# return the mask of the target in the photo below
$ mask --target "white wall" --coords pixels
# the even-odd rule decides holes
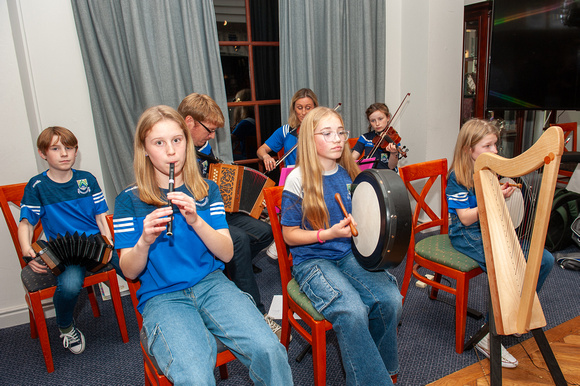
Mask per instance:
[[[0,64],[0,120],[3,124],[0,157],[2,168],[0,175],[0,185],[24,182],[47,167],[37,154],[35,144],[38,133],[47,126],[58,125],[68,128],[75,133],[79,141],[79,153],[75,168],[89,170],[102,182],[102,175],[86,80],[71,7],[70,0],[54,0],[50,1],[36,0],[1,0],[0,5]],[[0,328],[28,322],[28,316],[20,276],[20,269],[8,231],[4,221],[0,221],[0,245],[5,252],[0,255],[2,269],[0,271]]]

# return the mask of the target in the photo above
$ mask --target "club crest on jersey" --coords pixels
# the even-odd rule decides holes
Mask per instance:
[[[81,194],[85,194],[90,193],[90,190],[87,179],[80,179],[78,180],[77,181],[78,189],[78,193]]]

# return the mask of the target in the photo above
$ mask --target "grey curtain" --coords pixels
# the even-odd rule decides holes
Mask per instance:
[[[364,112],[369,105],[376,102],[384,102],[386,33],[385,19],[386,5],[385,0],[280,0],[280,61],[282,122],[287,121],[289,104],[294,93],[302,87],[310,87],[318,96],[320,105],[332,107],[341,102],[341,112],[347,129],[351,131],[351,137],[355,137],[367,131],[368,124]]]
[[[145,109],[154,105],[163,104],[177,108],[181,100],[190,93],[197,92],[208,94],[219,104],[226,118],[225,127],[229,127],[226,96],[219,51],[213,0],[180,1],[176,0],[151,0],[143,1],[121,0],[71,0],[88,83],[93,115],[105,179],[112,181],[117,193],[133,181],[133,137],[138,118]],[[212,146],[220,157],[228,160],[232,159],[229,130],[220,130]]]

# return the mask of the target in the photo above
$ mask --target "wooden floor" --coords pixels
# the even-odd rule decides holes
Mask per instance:
[[[580,316],[573,319],[545,332],[546,336],[555,355],[566,380],[569,385],[580,385]],[[554,384],[546,365],[533,337],[519,344],[511,347],[507,350],[515,356],[519,363],[518,367],[514,369],[502,369],[502,385],[550,385]],[[438,386],[445,385],[467,385],[474,386],[489,385],[489,360],[486,357],[481,361],[429,384]]]

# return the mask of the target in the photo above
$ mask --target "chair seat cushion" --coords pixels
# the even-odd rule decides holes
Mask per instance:
[[[295,279],[289,281],[287,287],[288,295],[305,311],[315,320],[320,321],[325,320],[324,316],[317,311],[313,306],[310,300],[304,293],[300,291],[299,285]]]
[[[446,266],[462,272],[468,272],[479,267],[477,262],[464,254],[458,251],[453,247],[447,234],[440,234],[425,238],[416,243],[415,248],[415,253],[426,259]]]
[[[28,292],[33,292],[49,288],[57,284],[56,280],[56,276],[50,272],[46,274],[41,274],[34,272],[31,268],[29,264],[21,270],[21,279],[25,287]],[[94,273],[86,270],[86,276],[90,276],[99,273],[106,272],[114,268],[110,263],[100,270]]]

